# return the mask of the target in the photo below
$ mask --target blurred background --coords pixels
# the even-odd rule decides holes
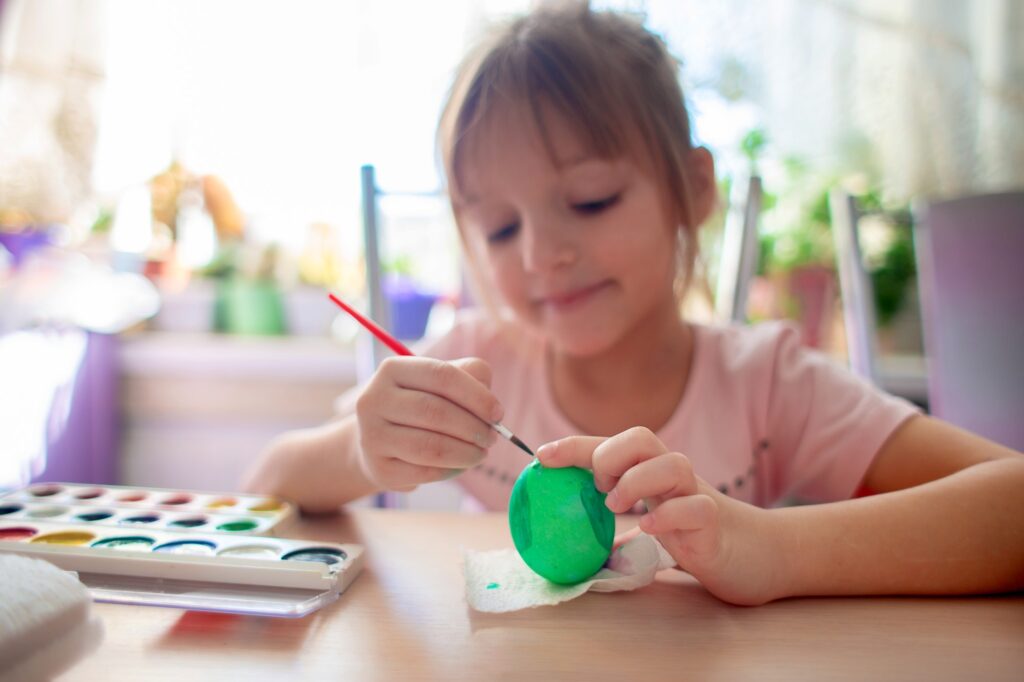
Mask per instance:
[[[441,191],[433,131],[458,59],[487,27],[535,5],[525,0],[381,0],[357,2],[245,0],[0,0],[0,489],[48,479],[230,491],[264,444],[280,431],[319,423],[330,416],[335,397],[373,371],[370,339],[328,303],[327,289],[383,316],[398,335],[410,341],[443,333],[467,298],[455,231]],[[886,388],[929,408],[929,378],[914,232],[921,203],[1024,189],[1024,4],[1010,0],[652,0],[591,3],[635,13],[678,55],[696,137],[716,156],[723,207],[703,232],[701,284],[686,307],[697,319],[722,322],[788,318],[800,326],[806,344],[820,348]],[[451,494],[425,491],[406,504],[445,507]]]

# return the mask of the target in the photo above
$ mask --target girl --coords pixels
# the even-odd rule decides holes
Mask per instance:
[[[337,422],[287,435],[270,445],[246,487],[296,500],[307,510],[326,510],[378,490],[404,490],[452,476],[485,508],[502,509],[528,456],[503,440],[489,426],[503,420],[528,444],[551,443],[537,452],[544,466],[588,466],[614,513],[647,502],[639,528],[657,537],[680,564],[722,600],[753,605],[792,595],[991,592],[1024,587],[1024,459],[1019,454],[926,416],[799,345],[795,331],[780,325],[726,328],[691,324],[680,317],[680,299],[696,261],[697,229],[716,204],[713,161],[707,150],[693,146],[675,65],[661,41],[628,18],[579,5],[537,11],[509,26],[464,62],[441,120],[439,136],[455,219],[486,305],[418,357],[388,358],[366,387],[343,398]],[[821,504],[772,509],[792,496]],[[879,495],[850,500],[861,483]]]

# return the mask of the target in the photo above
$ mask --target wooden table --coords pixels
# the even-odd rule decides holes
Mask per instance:
[[[303,619],[257,618],[109,604],[96,604],[107,631],[100,648],[59,679],[72,680],[215,680],[219,682],[304,679],[367,680],[619,679],[770,680],[898,679],[995,681],[1024,679],[1024,597],[793,599],[754,608],[728,606],[708,594],[688,576],[678,571],[662,572],[654,584],[632,593],[588,594],[565,604],[505,614],[479,614],[466,606],[461,568],[461,548],[492,549],[512,546],[504,516],[355,509],[343,515],[301,520],[288,535],[313,539],[364,543],[369,553],[366,568],[337,603]]]

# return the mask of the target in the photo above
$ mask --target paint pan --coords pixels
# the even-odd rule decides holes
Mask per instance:
[[[359,573],[363,564],[363,549],[360,545],[323,543],[243,534],[155,529],[144,526],[111,526],[98,523],[66,522],[0,517],[0,551],[43,559],[63,569],[76,572],[97,601],[174,607],[188,609],[298,618],[336,600]]]

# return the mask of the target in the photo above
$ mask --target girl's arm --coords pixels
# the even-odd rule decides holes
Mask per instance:
[[[785,561],[783,595],[864,594],[946,594],[999,592],[1024,589],[1024,455],[929,417],[914,417],[898,429],[878,453],[864,480],[868,488],[883,494],[838,503],[771,510],[772,541]]]
[[[271,442],[247,476],[242,490],[271,494],[296,502],[304,511],[315,512],[335,511],[340,505],[379,491],[367,478],[358,459],[358,427],[356,415],[349,416],[314,428],[288,432]]]
[[[613,512],[624,512],[643,499],[651,510],[640,519],[639,528],[657,537],[678,563],[718,597],[731,603],[754,605],[789,596],[875,594],[953,594],[1001,592],[1024,589],[1024,456],[934,419],[916,416],[903,424],[880,450],[866,477],[867,486],[883,494],[841,502],[780,509],[761,509],[721,494],[694,475],[688,459],[681,453],[669,452],[651,431],[638,427],[609,438],[572,437],[541,447],[537,454],[544,466],[580,466],[594,469],[596,487],[608,493],[606,504]]]
[[[422,357],[387,358],[359,394],[353,413],[323,426],[285,434],[270,445],[244,484],[244,489],[277,495],[295,502],[306,511],[330,511],[350,501],[383,489],[409,492],[422,484],[445,479],[480,462],[497,436],[490,424],[503,416],[503,408],[489,389],[491,373],[488,363],[476,358],[464,358],[448,362]]]

